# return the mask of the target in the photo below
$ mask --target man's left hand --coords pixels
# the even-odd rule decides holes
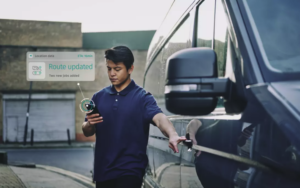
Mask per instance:
[[[174,152],[175,153],[179,153],[179,151],[177,145],[182,141],[186,140],[185,136],[182,136],[180,137],[176,134],[172,135],[169,137],[169,146]]]

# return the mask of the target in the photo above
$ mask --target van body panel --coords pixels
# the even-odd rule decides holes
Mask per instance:
[[[240,1],[234,0],[188,1],[177,20],[173,21],[167,34],[162,36],[160,43],[151,49],[148,55],[143,87],[154,95],[158,105],[169,118],[179,135],[183,136],[189,133],[194,144],[212,149],[211,153],[195,150],[191,152],[187,151],[187,147],[183,145],[178,145],[179,153],[174,153],[168,146],[168,140],[156,126],[150,126],[149,140],[147,152],[149,163],[144,180],[145,187],[183,188],[187,187],[224,188],[260,188],[275,187],[284,188],[289,187],[293,188],[300,187],[300,103],[298,99],[300,95],[300,80],[266,82],[263,71],[259,65],[256,47],[253,43],[251,33]],[[233,106],[237,106],[241,103],[245,102],[245,108],[238,114],[227,114],[224,105],[225,101],[221,98],[218,103],[218,107],[210,114],[205,116],[185,116],[171,113],[166,109],[164,93],[165,89],[165,77],[167,60],[174,53],[186,48],[201,47],[200,44],[215,50],[218,60],[218,71],[219,77],[228,77],[233,84],[232,94],[230,100]],[[213,15],[213,30],[209,29],[210,23],[198,17],[201,15]],[[236,156],[251,160],[254,165],[250,165],[245,162],[236,160]],[[221,19],[224,25],[215,26],[220,23],[220,13],[223,9],[226,16],[226,20]],[[197,32],[201,29],[214,32],[212,40],[210,33]],[[219,32],[226,23],[227,24],[225,33]],[[212,151],[222,151],[224,156]],[[199,38],[199,33],[208,38]],[[267,167],[262,169],[260,165]],[[210,11],[214,11],[214,15]]]

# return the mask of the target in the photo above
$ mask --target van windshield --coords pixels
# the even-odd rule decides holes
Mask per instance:
[[[291,0],[287,1],[279,0],[243,0],[249,20],[254,32],[254,34],[264,60],[268,68],[276,72],[300,72],[300,21],[299,23],[300,13],[299,9],[300,5],[300,0]]]

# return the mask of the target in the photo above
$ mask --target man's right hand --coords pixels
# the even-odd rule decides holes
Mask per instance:
[[[96,130],[95,124],[103,122],[103,117],[100,117],[98,113],[95,114],[87,114],[86,116],[87,120],[88,121],[83,123],[82,128],[83,132],[86,137],[94,135]]]
[[[103,117],[102,116],[100,117],[98,113],[96,114],[91,114],[86,116],[87,120],[90,125],[95,125],[95,124],[103,122]]]

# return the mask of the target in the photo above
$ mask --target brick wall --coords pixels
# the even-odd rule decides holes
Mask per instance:
[[[20,46],[57,47],[82,47],[82,40],[81,23],[54,22],[38,21],[11,20],[4,19],[0,19],[0,45],[13,45]]]

